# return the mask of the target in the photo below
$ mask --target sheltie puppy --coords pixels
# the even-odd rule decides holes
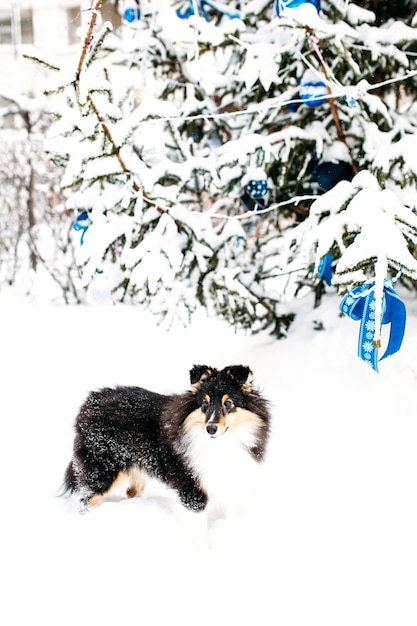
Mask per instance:
[[[141,495],[148,478],[156,478],[175,490],[184,506],[195,511],[202,511],[211,500],[226,514],[238,494],[244,498],[250,484],[256,481],[256,468],[263,459],[270,428],[270,417],[268,403],[252,385],[253,376],[249,367],[241,365],[228,366],[221,370],[204,365],[194,365],[190,371],[191,390],[175,395],[163,395],[138,387],[126,387],[106,388],[90,393],[82,406],[76,419],[73,457],[66,470],[64,482],[65,492],[78,492],[81,512],[92,509],[122,484],[126,486],[126,497]]]

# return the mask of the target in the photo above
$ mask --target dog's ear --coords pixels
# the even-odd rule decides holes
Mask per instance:
[[[190,371],[190,380],[193,392],[197,392],[200,389],[202,384],[213,372],[213,368],[206,365],[194,365]]]
[[[250,393],[252,389],[253,374],[249,367],[240,365],[228,366],[230,367],[225,368],[225,373],[237,383],[241,388],[244,393]]]

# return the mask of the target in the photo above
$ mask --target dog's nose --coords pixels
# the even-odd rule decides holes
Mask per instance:
[[[206,425],[206,431],[210,436],[214,436],[216,433],[218,428],[217,424],[211,423]]]

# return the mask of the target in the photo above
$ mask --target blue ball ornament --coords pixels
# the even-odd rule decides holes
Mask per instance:
[[[268,191],[268,187],[267,180],[264,179],[260,180],[253,180],[249,181],[246,187],[246,193],[250,196],[254,198],[261,198],[266,195]]]
[[[326,102],[328,93],[327,87],[324,81],[319,78],[321,76],[311,70],[307,70],[303,76],[299,83],[299,89],[300,99],[308,106],[314,108]]]
[[[246,185],[245,190],[241,198],[242,203],[248,211],[257,211],[265,208],[265,197],[268,192],[268,181],[264,178],[260,178],[258,179],[250,179]]]
[[[140,20],[140,9],[137,7],[129,7],[124,11],[123,15],[123,19],[127,22],[129,23],[133,23]]]
[[[319,185],[324,191],[328,191],[334,187],[338,183],[343,180],[351,181],[354,175],[354,170],[351,163],[343,160],[339,160],[337,161],[324,161],[319,163],[315,163],[312,170],[312,173]]]

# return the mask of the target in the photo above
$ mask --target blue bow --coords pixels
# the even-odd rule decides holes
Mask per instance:
[[[239,18],[241,14],[237,13],[232,13],[218,6],[214,2],[207,0],[190,0],[189,5],[183,10],[179,9],[175,12],[180,19],[187,19],[195,14],[195,4],[198,10],[206,21],[210,21],[209,20],[205,7],[207,6],[217,11],[218,12],[227,16],[231,19]]]
[[[73,228],[77,231],[82,231],[80,239],[80,245],[83,245],[84,239],[85,234],[89,227],[92,223],[91,219],[90,219],[87,211],[83,211],[76,219]]]
[[[378,342],[374,341],[376,329],[375,312],[375,282],[368,282],[353,289],[344,297],[340,305],[340,311],[355,321],[361,320],[358,343],[358,356],[378,372]],[[404,335],[406,318],[406,307],[391,285],[392,281],[386,280],[384,286],[383,291],[381,324],[391,324],[390,335],[386,350],[381,360],[395,353],[400,349]]]
[[[331,287],[332,277],[332,266],[333,258],[332,254],[328,253],[322,258],[318,271],[319,278],[323,278],[327,285]]]

